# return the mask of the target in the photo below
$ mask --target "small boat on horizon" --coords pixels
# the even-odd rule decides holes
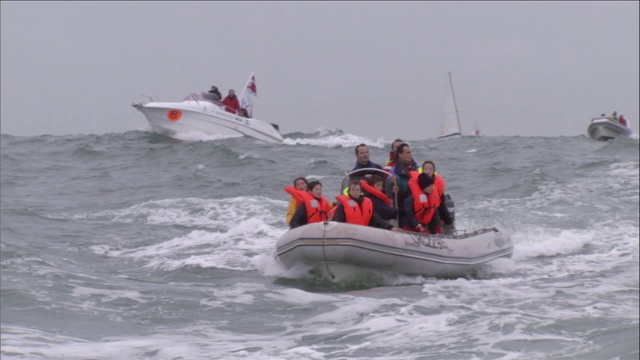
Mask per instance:
[[[283,138],[279,131],[278,125],[266,122],[261,120],[243,116],[225,111],[225,105],[206,98],[203,93],[192,93],[180,102],[167,102],[151,101],[144,103],[135,103],[131,105],[144,114],[154,131],[171,136],[180,133],[199,132],[209,135],[234,136],[245,136],[271,143],[283,143]],[[251,110],[252,106],[249,98],[252,88],[255,94],[255,78],[253,72],[248,82],[239,97],[244,109]]]
[[[621,136],[629,137],[634,132],[627,126],[626,126],[619,121],[608,116],[600,116],[592,119],[587,130],[590,137],[595,140],[604,141],[610,140],[616,137]]]

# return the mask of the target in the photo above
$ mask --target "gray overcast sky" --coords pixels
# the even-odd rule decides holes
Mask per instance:
[[[254,70],[259,97],[254,117],[281,125],[281,133],[310,132],[323,127],[372,138],[421,140],[437,137],[448,84],[447,72],[451,69],[464,134],[470,134],[476,122],[484,135],[569,136],[585,134],[590,118],[615,110],[625,115],[634,131],[639,133],[639,2],[218,2],[1,2],[1,133],[15,135],[108,133],[144,129],[147,121],[130,103],[142,101],[141,94],[160,96],[164,100],[179,100],[192,91],[206,91],[215,83],[225,95],[229,87],[240,91]]]

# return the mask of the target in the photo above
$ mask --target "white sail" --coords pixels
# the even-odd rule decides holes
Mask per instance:
[[[459,120],[457,107],[451,77],[451,73],[449,73],[449,78],[450,86],[449,93],[445,101],[445,107],[442,120],[440,134],[439,138],[458,137],[462,135],[461,128]]]

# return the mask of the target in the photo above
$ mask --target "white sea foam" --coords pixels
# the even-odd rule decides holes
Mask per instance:
[[[362,143],[366,144],[370,147],[384,148],[385,144],[384,139],[380,138],[374,140],[364,137],[352,134],[345,134],[341,132],[329,131],[323,131],[320,129],[317,131],[322,133],[321,137],[305,138],[296,138],[298,139],[288,138],[284,138],[284,144],[291,145],[309,145],[333,148],[337,147],[352,148]]]

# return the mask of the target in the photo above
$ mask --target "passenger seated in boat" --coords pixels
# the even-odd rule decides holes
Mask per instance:
[[[202,93],[204,94],[202,96],[206,99],[215,103],[220,103],[220,102],[222,98],[221,94],[216,86],[211,86],[211,89],[206,93]]]
[[[396,219],[398,215],[398,210],[392,206],[392,203],[390,199],[383,191],[385,180],[376,174],[367,180],[362,179],[360,180],[363,196],[370,199],[373,205],[374,213],[384,220]]]
[[[365,169],[369,168],[382,170],[381,166],[370,161],[370,154],[369,149],[367,145],[363,143],[360,144],[355,147],[356,163],[352,171],[360,169]],[[361,171],[351,177],[351,180],[359,180],[362,178],[369,178],[373,175],[377,173],[377,171],[373,170],[368,172],[366,171]]]
[[[410,192],[412,193],[403,201],[403,212],[401,213],[399,226],[404,230],[432,234],[442,234],[443,232],[441,225],[441,221],[437,210],[440,205],[440,197],[438,192],[434,186],[434,181],[432,177],[423,173],[416,176],[417,172],[414,172],[409,182]]]
[[[617,112],[618,111],[614,111],[609,117],[615,121],[618,121]]]
[[[231,88],[228,93],[228,96],[226,97],[222,100],[222,104],[225,105],[225,111],[235,114],[237,114],[241,107],[238,99],[235,94],[235,91]]]
[[[627,121],[626,120],[622,114],[621,114],[618,119],[619,123],[626,127],[628,127]]]
[[[400,229],[388,223],[373,212],[373,202],[368,198],[361,195],[361,185],[360,180],[351,180],[349,187],[349,196],[341,195],[336,196],[338,203],[333,217],[333,221],[366,226],[370,226],[395,231]]]
[[[308,181],[303,177],[299,177],[293,180],[293,186],[288,186],[283,189],[291,195],[287,210],[286,217],[286,221],[287,225],[290,223],[291,219],[298,207],[298,206],[304,204],[304,200],[298,192],[307,192],[308,185]]]
[[[441,204],[438,209],[438,213],[443,223],[447,226],[446,229],[453,231],[455,230],[454,219],[449,210],[446,203],[445,187],[445,183],[442,177],[437,173],[435,164],[432,160],[427,160],[423,162],[421,168],[422,172],[430,176],[434,179],[434,185],[435,191],[438,191],[441,199]]]
[[[304,201],[301,205],[299,205],[292,217],[289,224],[291,229],[310,223],[319,222],[324,222],[328,220],[328,213],[330,209],[330,203],[322,195],[322,184],[318,181],[313,181],[309,183],[307,192],[298,192]]]

